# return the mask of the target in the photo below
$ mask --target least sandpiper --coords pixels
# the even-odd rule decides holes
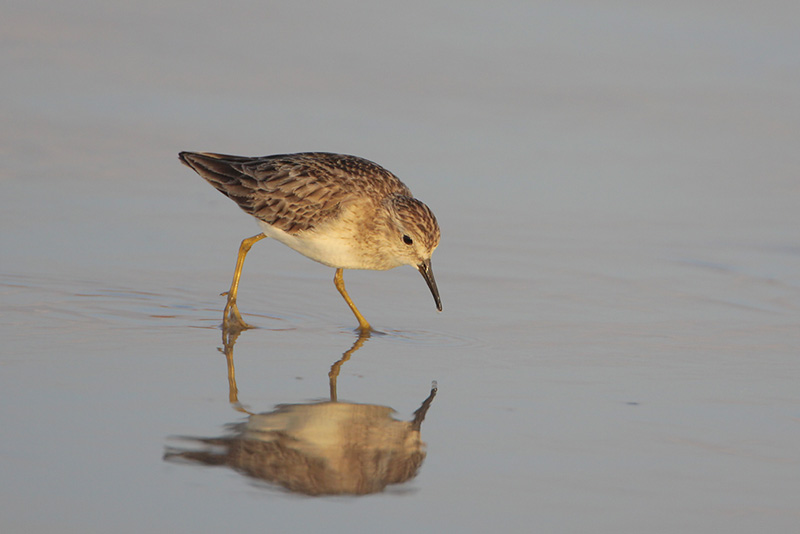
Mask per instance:
[[[431,256],[440,241],[440,230],[434,215],[426,205],[412,196],[411,191],[393,174],[377,164],[355,156],[316,152],[258,157],[246,157],[208,153],[180,152],[179,159],[257,220],[263,233],[242,240],[223,318],[223,328],[241,330],[249,327],[242,318],[237,305],[237,290],[245,257],[253,244],[266,237],[274,238],[311,259],[336,269],[334,283],[356,317],[362,334],[372,329],[346,292],[342,269],[386,270],[402,265],[412,265],[423,275],[440,312],[442,307],[431,265]]]

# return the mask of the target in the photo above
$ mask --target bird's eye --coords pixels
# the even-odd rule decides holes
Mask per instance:
[[[413,240],[407,235],[403,235],[403,239],[404,243],[408,245],[412,245],[413,244]]]

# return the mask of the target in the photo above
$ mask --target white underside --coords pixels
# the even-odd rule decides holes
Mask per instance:
[[[334,228],[326,228],[326,232],[305,232],[301,238],[278,229],[260,220],[259,225],[266,236],[277,240],[309,258],[325,265],[336,268],[357,269],[374,269],[374,267],[365,264],[363,256],[351,246],[352,240],[350,236],[339,232]]]

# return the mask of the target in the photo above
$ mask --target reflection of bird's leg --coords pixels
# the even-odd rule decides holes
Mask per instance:
[[[371,329],[370,325],[356,307],[346,290],[343,278],[343,268],[337,268],[334,279],[335,286],[343,297],[359,322],[359,329],[361,333],[368,333]]]
[[[370,336],[369,330],[360,332],[359,336],[351,348],[343,354],[343,357],[333,364],[329,373],[330,391],[330,395],[331,401],[336,402],[337,400],[337,380],[341,366],[350,359],[351,355],[361,347]]]
[[[425,399],[420,407],[414,413],[414,419],[412,425],[412,429],[419,431],[422,423],[431,404],[439,388],[435,380],[432,384],[429,396]]]
[[[223,347],[218,349],[225,354],[227,362],[227,371],[229,387],[229,401],[235,410],[249,414],[250,412],[241,405],[238,399],[238,388],[236,383],[233,353],[235,343],[239,335],[240,331],[231,332],[223,329]]]
[[[246,256],[253,244],[254,244],[267,236],[263,233],[243,240],[240,246],[235,270],[230,290],[222,295],[228,295],[223,317],[223,329],[243,330],[251,327],[242,318],[236,302],[239,282],[244,261]]]

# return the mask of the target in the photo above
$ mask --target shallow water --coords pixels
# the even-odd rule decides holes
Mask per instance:
[[[1,124],[0,275],[2,349],[0,353],[0,529],[4,532],[207,532],[225,530],[344,531],[673,532],[792,532],[800,525],[800,239],[800,99],[800,44],[796,8],[779,1],[741,9],[709,3],[646,7],[636,3],[571,2],[563,5],[420,3],[394,8],[376,5],[235,5],[221,12],[212,3],[147,2],[119,8],[89,1],[75,5],[28,2],[4,10],[4,93]],[[368,157],[396,172],[438,215],[444,238],[433,259],[445,311],[437,313],[423,279],[411,269],[344,273],[351,296],[380,333],[359,344],[353,318],[332,284],[333,272],[272,241],[257,244],[247,259],[240,291],[240,310],[256,327],[226,346],[219,325],[239,241],[259,231],[253,221],[177,161],[178,150],[210,150],[253,155],[308,150],[340,151]],[[336,465],[363,466],[365,496],[308,496],[276,476],[257,479],[240,464],[213,466],[168,456],[179,449],[205,450],[197,439],[235,436],[244,423],[287,422],[263,441],[261,465],[309,466],[354,436],[371,436],[351,449],[374,452]],[[333,368],[340,406],[383,415],[378,424],[359,417],[283,417],[330,405]],[[438,388],[417,434],[404,433],[436,381]],[[405,476],[387,476],[405,452],[426,454]],[[336,421],[351,421],[334,429],[299,421]]]

